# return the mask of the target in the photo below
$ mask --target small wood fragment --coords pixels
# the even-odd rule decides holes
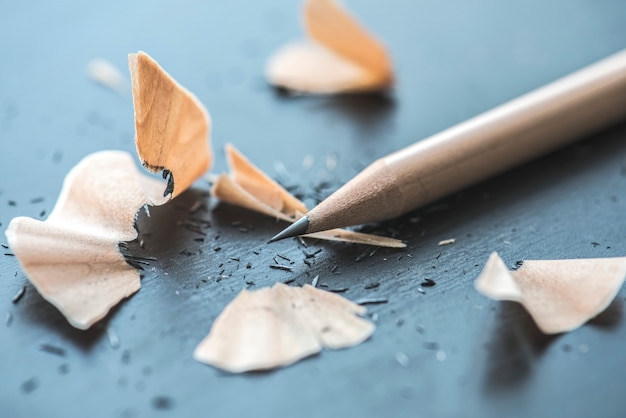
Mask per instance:
[[[280,270],[287,271],[291,272],[293,270],[292,267],[286,265],[278,264],[269,265],[270,268]]]
[[[386,298],[365,298],[355,301],[358,305],[375,304],[383,304],[388,303],[388,299]]]
[[[311,285],[312,287],[316,288],[318,284],[320,275],[316,275],[313,279]]]
[[[96,58],[87,63],[87,76],[93,81],[109,89],[118,94],[123,95],[128,94],[129,88],[129,84],[128,80],[112,63],[105,59],[101,58]]]
[[[443,246],[453,244],[457,241],[456,240],[455,238],[450,238],[452,239],[448,239],[440,241],[439,240],[438,246]]]

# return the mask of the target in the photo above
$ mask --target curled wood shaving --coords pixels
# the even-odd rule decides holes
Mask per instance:
[[[518,302],[524,306],[542,331],[547,334],[559,333],[574,330],[606,309],[612,301],[623,284],[626,273],[626,257],[586,259],[556,260],[526,260],[518,270],[509,271],[497,253],[492,253],[482,272],[475,282],[475,287],[481,293],[495,300],[508,300]]]
[[[135,54],[129,54],[129,66],[131,74],[133,99],[135,116],[136,140],[137,151],[144,166],[149,170],[156,173],[166,170],[171,174],[171,180],[168,190],[174,198],[184,191],[209,168],[212,162],[212,153],[209,147],[209,139],[210,119],[207,111],[194,95],[179,84],[168,74],[147,53],[139,52]]]
[[[46,221],[23,217],[14,218],[6,231],[7,239],[25,273],[43,298],[55,305],[73,326],[80,329],[86,329],[105,316],[108,311],[121,300],[140,289],[139,272],[127,264],[118,249],[118,242],[136,239],[137,233],[133,226],[135,215],[139,209],[146,204],[154,205],[164,203],[161,195],[165,185],[138,172],[131,155],[120,151],[104,151],[87,156],[68,173],[56,205]]]
[[[211,193],[220,200],[258,212],[291,223],[295,221],[308,211],[305,205],[255,166],[232,145],[227,145],[226,151],[231,171],[230,175],[224,174],[220,175],[214,183]],[[327,231],[305,235],[305,237],[386,247],[401,248],[407,246],[401,240],[340,229],[334,229]]]
[[[223,311],[215,321],[208,336],[203,339],[194,352],[194,358],[199,361],[230,372],[237,373],[255,370],[265,370],[288,365],[319,352],[324,348],[337,349],[350,347],[362,343],[373,333],[375,325],[357,316],[365,313],[366,309],[338,295],[306,285],[302,288],[276,283],[273,287],[252,291],[243,290]]]
[[[279,50],[269,59],[266,71],[267,77],[272,84],[300,92],[328,94],[333,93],[366,91],[386,89],[393,84],[393,74],[389,57],[381,43],[371,35],[334,0],[307,0],[304,9],[304,22],[311,41],[292,42]]]
[[[304,213],[308,210],[303,203],[288,192],[281,186],[254,165],[242,154],[231,145],[227,143],[226,148],[226,153],[231,173],[232,180],[244,190],[254,196],[260,201],[274,210],[284,214],[290,217],[294,217],[299,213]]]
[[[143,164],[152,171],[169,170],[168,183],[154,180],[139,173],[130,155],[124,152],[110,151],[99,152],[86,157],[68,174],[54,210],[45,222],[23,217],[12,220],[6,233],[10,245],[27,275],[42,296],[56,306],[75,328],[86,329],[105,316],[108,311],[122,299],[136,292],[140,288],[139,273],[126,263],[118,248],[118,243],[133,240],[138,236],[133,224],[138,209],[146,205],[160,205],[181,193],[208,169],[212,156],[208,144],[209,120],[207,112],[195,98],[175,81],[146,54],[141,52],[129,56],[135,109],[136,145]]]

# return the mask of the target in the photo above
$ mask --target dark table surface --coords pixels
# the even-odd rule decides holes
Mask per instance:
[[[394,231],[409,244],[404,252],[333,243],[310,243],[311,249],[322,250],[308,267],[296,239],[267,246],[264,241],[285,226],[247,211],[214,202],[205,181],[138,222],[146,248],[130,245],[134,253],[157,258],[146,268],[141,290],[114,309],[106,319],[89,331],[76,330],[30,286],[14,257],[0,256],[0,404],[2,417],[71,416],[118,417],[182,416],[596,416],[612,417],[626,414],[624,392],[626,323],[623,319],[624,288],[607,311],[574,333],[545,337],[518,304],[492,302],[476,292],[472,284],[491,251],[498,251],[510,267],[518,260],[626,256],[626,125],[622,124],[397,220],[366,228],[388,235]],[[373,160],[506,101],[626,47],[626,1],[567,0],[347,2],[353,12],[388,44],[397,72],[397,88],[390,97],[293,98],[279,95],[263,80],[264,59],[281,44],[300,35],[300,1],[191,1],[23,2],[0,0],[0,223],[3,231],[13,216],[41,217],[52,209],[66,172],[88,153],[106,149],[134,150],[132,101],[94,84],[84,75],[87,61],[100,56],[126,71],[126,53],[145,50],[205,104],[214,120],[212,142],[216,157],[213,173],[226,170],[222,146],[230,141],[274,177],[306,194],[308,205],[331,192]],[[244,287],[257,288],[293,278],[301,285],[316,276],[331,288],[349,288],[343,295],[352,300],[364,297],[388,298],[388,303],[369,307],[369,315],[377,318],[377,329],[369,341],[352,349],[325,352],[286,368],[265,373],[230,375],[194,361],[191,353],[226,304]],[[210,209],[199,214],[213,223],[204,243],[194,241],[197,235],[176,225],[199,200]],[[267,267],[278,252],[294,260],[294,272],[275,271]],[[416,290],[427,277],[437,282],[423,294]],[[438,247],[438,241],[456,237],[454,245]],[[11,299],[25,285],[26,293],[16,304]],[[119,348],[108,336],[110,331],[119,337]],[[56,353],[41,348],[47,345],[63,349]],[[222,274],[227,279],[201,281]],[[311,168],[302,162],[313,156]]]

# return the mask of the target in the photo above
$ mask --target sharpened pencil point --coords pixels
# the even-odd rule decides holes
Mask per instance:
[[[287,238],[293,237],[307,233],[309,225],[309,220],[307,216],[304,216],[276,235],[267,242],[270,243]]]

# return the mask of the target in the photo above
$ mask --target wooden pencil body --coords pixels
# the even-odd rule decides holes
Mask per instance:
[[[626,49],[592,65],[435,135],[378,160],[307,214],[310,232],[389,219],[436,200],[448,194],[525,162],[626,118]]]

